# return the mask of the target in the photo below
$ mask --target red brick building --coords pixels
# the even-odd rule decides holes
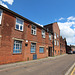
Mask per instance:
[[[67,45],[65,37],[64,40],[61,35],[60,38],[60,54],[66,54],[66,51]]]
[[[73,50],[74,53],[75,51],[75,46],[74,45],[70,45],[72,50]]]
[[[66,53],[71,53],[71,51],[73,51],[71,47],[72,46],[67,45],[67,48]]]
[[[44,27],[53,33],[53,53],[56,57],[56,55],[60,55],[60,30],[58,25],[56,21],[55,23],[49,24],[44,26]]]
[[[35,23],[29,20],[14,12],[0,5],[0,64],[13,63],[13,62],[24,61],[32,60],[40,58],[44,58],[50,56],[54,55],[53,54],[53,46],[52,41],[53,43],[53,36],[52,32],[49,31],[51,30],[47,30],[43,27],[42,27]],[[59,48],[60,44],[59,45],[60,41],[59,38],[60,32],[59,28],[57,24],[58,23],[53,23],[53,30],[54,34],[56,31],[56,38],[54,40],[58,41],[59,42],[57,47],[57,43],[54,47],[54,52],[56,49],[55,55],[59,55],[60,53],[60,46]]]

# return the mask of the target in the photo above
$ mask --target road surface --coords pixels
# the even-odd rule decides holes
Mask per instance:
[[[27,65],[25,64],[24,66],[20,66],[20,67],[8,70],[2,71],[1,70],[0,75],[64,75],[68,69],[72,66],[75,61],[75,54],[71,54],[61,57],[53,59],[49,59],[51,58],[40,61],[32,63],[28,63]]]

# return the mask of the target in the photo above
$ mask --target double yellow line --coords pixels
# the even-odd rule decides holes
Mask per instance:
[[[71,74],[71,75],[75,75],[74,72],[75,72],[75,68],[74,68]]]

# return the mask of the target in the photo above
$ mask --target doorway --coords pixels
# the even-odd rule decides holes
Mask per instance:
[[[52,56],[52,47],[49,47],[48,51],[48,55],[49,57]]]

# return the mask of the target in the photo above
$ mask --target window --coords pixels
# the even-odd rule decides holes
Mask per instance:
[[[16,18],[16,29],[22,31],[23,31],[23,27],[24,21],[18,18]]]
[[[49,40],[51,40],[51,34],[49,32]]]
[[[36,35],[36,26],[32,25],[31,32],[31,34]]]
[[[2,15],[2,10],[0,10],[0,23],[1,25]]]
[[[57,46],[59,46],[59,41],[57,41]]]
[[[39,50],[40,53],[44,53],[44,47],[40,47]]]
[[[36,53],[36,43],[31,43],[31,53]]]
[[[56,46],[56,40],[54,41],[55,43]]]
[[[47,27],[47,32],[49,32],[49,29]]]
[[[42,38],[45,38],[45,30],[42,30]]]
[[[54,33],[54,37],[56,40],[56,33]]]
[[[57,39],[59,37],[58,33],[57,35]]]
[[[13,53],[21,53],[22,51],[22,41],[19,41],[15,40],[14,43]]]

